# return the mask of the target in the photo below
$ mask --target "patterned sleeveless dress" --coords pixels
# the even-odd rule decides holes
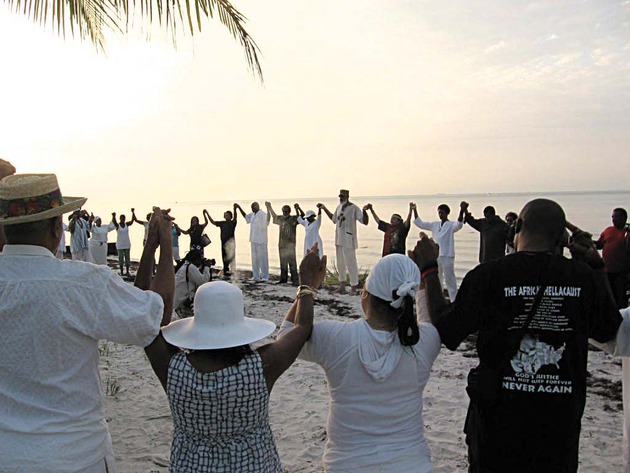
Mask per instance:
[[[170,473],[283,473],[268,418],[268,406],[269,396],[263,373],[262,361],[257,351],[245,356],[238,364],[210,373],[199,372],[189,363],[184,352],[180,351],[171,358],[168,374],[167,393],[174,421],[174,435],[171,451]]]

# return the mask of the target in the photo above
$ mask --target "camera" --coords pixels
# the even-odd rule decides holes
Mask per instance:
[[[215,265],[216,264],[216,260],[214,259],[210,259],[204,258],[203,261],[203,266],[210,267]]]

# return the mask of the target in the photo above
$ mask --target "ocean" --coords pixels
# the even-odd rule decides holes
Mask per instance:
[[[493,205],[502,218],[509,211],[518,212],[530,200],[541,197],[552,199],[563,207],[569,221],[597,237],[602,230],[611,225],[610,216],[614,207],[628,208],[630,201],[630,191],[600,191],[596,192],[517,193],[455,195],[451,194],[390,196],[352,196],[350,200],[360,206],[370,202],[380,219],[388,221],[393,213],[400,213],[405,219],[411,202],[417,203],[419,216],[426,221],[437,220],[437,206],[445,202],[451,209],[450,220],[457,220],[460,202],[464,200],[470,203],[470,210],[475,217],[482,217],[483,207]],[[357,251],[357,258],[361,272],[368,272],[381,256],[383,235],[371,217],[369,224],[365,226],[358,224],[359,247]],[[456,252],[455,267],[457,277],[460,282],[467,272],[478,264],[479,234],[466,224],[455,236]],[[185,202],[171,203],[171,213],[183,229],[188,228],[191,216],[196,215],[203,221],[202,210],[206,209],[215,220],[222,220],[224,211],[232,209],[233,201],[209,201],[205,202]],[[251,269],[249,227],[239,213],[236,231],[236,264],[238,269]],[[297,198],[275,199],[271,202],[276,213],[280,214],[282,205],[298,202],[304,211],[311,209],[316,211],[316,204],[321,201],[333,212],[339,200],[334,198]],[[329,258],[329,270],[335,260],[334,241],[335,226],[324,213],[320,234],[323,240],[324,252]],[[278,226],[271,223],[269,229],[269,261],[271,274],[279,274],[279,260],[277,247],[278,235]],[[206,248],[206,257],[217,259],[217,265],[221,264],[219,229],[209,223],[206,232],[213,242]],[[142,226],[131,226],[132,240],[132,257],[139,259],[141,252]],[[303,250],[304,228],[298,225],[297,242],[298,263]],[[420,231],[413,224],[407,240],[407,248],[413,248]],[[180,238],[180,254],[184,256],[189,244],[189,237],[183,234]],[[250,211],[250,202],[238,202],[246,212]],[[146,211],[137,211],[138,218],[144,218]],[[260,205],[264,211],[264,201],[260,200]]]

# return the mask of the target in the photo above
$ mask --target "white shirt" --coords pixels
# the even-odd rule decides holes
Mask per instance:
[[[194,265],[186,262],[179,269],[175,275],[175,287],[173,304],[173,308],[176,309],[185,301],[189,293],[193,296],[200,285],[211,280],[211,271],[210,267],[205,266],[203,273]],[[188,267],[188,284],[186,280],[186,270]]]
[[[108,225],[103,225],[99,226],[93,225],[90,227],[91,235],[92,235],[91,240],[96,242],[100,242],[107,243],[108,240],[107,233],[115,229],[113,222]]]
[[[318,243],[319,255],[321,259],[323,252],[323,243],[319,232],[321,225],[322,217],[320,213],[313,222],[310,222],[306,219],[302,217],[298,217],[297,222],[305,227],[304,250],[304,256],[307,252],[316,242]]]
[[[71,253],[77,253],[84,249],[88,249],[88,223],[82,218],[80,217],[76,219],[73,232],[71,232],[71,243],[70,245]]]
[[[422,393],[428,381],[431,367],[439,352],[441,339],[434,325],[420,322],[420,340],[413,348],[404,348],[399,344],[397,332],[376,331],[369,327],[364,318],[353,322],[323,321],[315,324],[310,341],[306,343],[299,357],[319,364],[325,369],[331,398],[327,428],[328,437],[325,447],[323,462],[326,471],[330,473],[352,472],[427,473],[431,471],[430,451],[423,434]],[[280,333],[292,327],[291,323],[283,322]]]
[[[268,240],[268,224],[267,215],[264,211],[260,210],[255,213],[250,213],[245,216],[246,223],[250,224],[250,235],[249,242],[254,243],[267,244]]]
[[[363,221],[363,211],[355,204],[351,203],[344,208],[343,209],[343,204],[339,204],[333,215],[332,221],[336,224],[335,239],[335,245],[344,247],[357,249],[358,247],[357,227],[356,222],[359,221]]]
[[[433,240],[439,245],[439,256],[454,257],[455,255],[454,233],[460,230],[463,226],[463,222],[446,220],[445,222],[440,221],[428,222],[423,221],[419,217],[414,220],[414,224],[421,229],[431,231]]]
[[[98,340],[103,339],[142,346],[148,345],[158,334],[163,311],[163,301],[157,293],[140,290],[125,282],[107,267],[76,261],[59,261],[44,247],[28,245],[6,245],[0,257],[0,389],[0,469],[3,473],[44,472],[66,473],[80,471],[103,461],[104,457],[112,452],[102,401],[103,396],[98,368]]]
[[[117,250],[130,249],[131,243],[129,235],[129,227],[126,223],[124,227],[119,225],[117,228],[117,233],[116,248]]]

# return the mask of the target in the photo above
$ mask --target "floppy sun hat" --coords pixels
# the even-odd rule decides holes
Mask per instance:
[[[48,219],[78,209],[86,202],[87,198],[62,196],[58,184],[56,176],[52,174],[15,174],[6,177],[0,181],[0,225],[7,225],[27,223]]]
[[[276,325],[270,321],[244,317],[244,309],[243,294],[239,288],[224,281],[213,281],[201,285],[196,292],[194,300],[194,317],[174,321],[162,329],[162,334],[167,342],[180,348],[195,350],[206,350],[228,348],[249,344],[267,337],[276,330]]]

